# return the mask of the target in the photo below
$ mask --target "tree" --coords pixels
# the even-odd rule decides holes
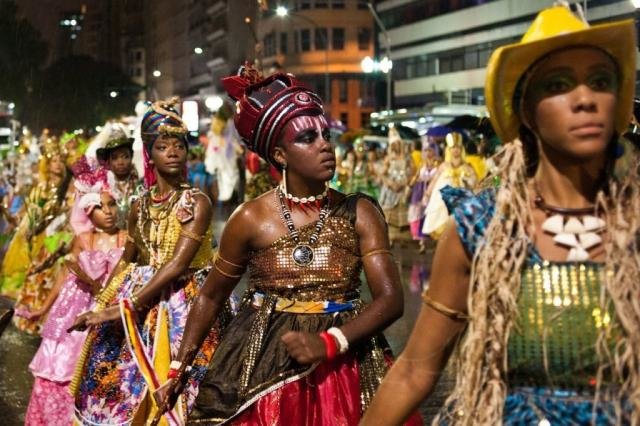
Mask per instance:
[[[0,0],[0,100],[11,101],[15,102],[18,107],[18,114],[34,82],[38,77],[39,68],[45,61],[47,53],[47,46],[37,30],[26,20],[18,20],[16,16],[17,8],[15,1],[11,0]]]
[[[63,129],[92,128],[103,123],[109,119],[133,113],[137,94],[142,88],[132,82],[118,67],[106,62],[98,62],[87,56],[71,56],[57,61],[43,71],[40,79],[36,82],[28,102],[25,121],[35,128],[48,127],[54,129]]]

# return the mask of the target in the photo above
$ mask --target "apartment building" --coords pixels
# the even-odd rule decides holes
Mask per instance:
[[[394,103],[396,107],[422,107],[429,104],[484,104],[485,67],[493,50],[502,45],[517,42],[528,28],[538,11],[553,4],[550,0],[386,0],[377,3],[377,11],[388,30],[391,42],[391,57],[393,61]],[[586,16],[590,23],[635,17],[636,11],[630,0],[591,0],[574,2],[586,7]],[[379,43],[384,44],[382,36]]]

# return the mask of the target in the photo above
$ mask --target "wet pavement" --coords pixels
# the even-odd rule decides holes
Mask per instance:
[[[24,424],[24,417],[30,394],[33,378],[27,367],[39,345],[39,339],[19,332],[11,324],[5,331],[0,340],[0,424],[8,426]],[[401,273],[405,303],[404,316],[387,329],[385,333],[394,353],[398,354],[404,346],[411,331],[421,305],[420,295],[428,280],[434,245],[428,245],[426,253],[422,254],[418,253],[418,245],[409,239],[407,234],[393,246],[393,251]],[[441,405],[447,390],[451,385],[451,379],[445,375],[432,397],[421,406],[421,411],[428,420]],[[229,208],[218,209],[215,218],[216,235],[218,235],[226,217],[230,212]],[[363,288],[363,295],[365,299],[369,296],[367,289]]]

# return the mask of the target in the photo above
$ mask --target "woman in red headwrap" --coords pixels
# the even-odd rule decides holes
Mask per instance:
[[[403,301],[399,275],[390,250],[384,218],[376,202],[361,193],[347,196],[326,187],[335,170],[336,164],[321,101],[318,96],[301,86],[291,75],[277,74],[263,80],[252,70],[242,67],[240,75],[222,80],[226,89],[237,102],[235,124],[248,147],[283,172],[284,178],[281,186],[240,206],[227,222],[213,269],[192,309],[171,384],[156,394],[167,409],[182,389],[183,374],[194,359],[195,351],[228,296],[247,270],[249,279],[248,288],[237,315],[228,327],[203,381],[189,422],[215,424],[230,420],[234,424],[304,424],[309,425],[356,424],[387,368],[388,348],[381,331],[402,315]],[[372,303],[366,304],[359,298],[360,276],[363,268],[373,297]]]

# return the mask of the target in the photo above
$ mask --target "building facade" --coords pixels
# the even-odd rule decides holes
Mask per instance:
[[[291,0],[278,3],[287,9],[287,15],[275,13],[274,5],[262,12],[257,27],[257,33],[261,43],[261,61],[266,74],[276,71],[290,72],[317,92],[324,100],[327,111],[332,118],[340,121],[346,128],[360,128],[367,124],[370,113],[375,110],[376,102],[374,91],[375,77],[364,73],[361,66],[363,58],[374,55],[373,40],[374,22],[366,1],[352,0]]]
[[[429,104],[484,104],[485,67],[491,54],[497,47],[519,41],[538,12],[552,3],[547,0],[453,0],[446,2],[435,0],[386,0],[378,3],[377,10],[388,30],[391,42],[391,57],[393,61],[394,103],[397,107],[422,107]],[[635,9],[629,0],[589,0],[587,4],[586,16],[590,23],[634,17]],[[571,1],[583,5],[584,1]]]

